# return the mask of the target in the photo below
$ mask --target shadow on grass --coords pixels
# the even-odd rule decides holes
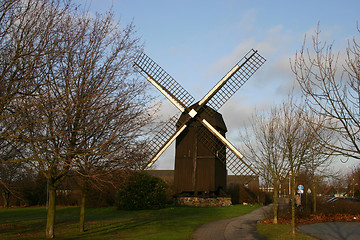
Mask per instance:
[[[1,224],[0,229],[1,235],[0,239],[23,239],[22,236],[30,236],[35,234],[33,233],[43,232],[45,235],[45,223],[41,221],[30,223],[28,222],[30,221],[27,221],[22,223],[16,224],[13,223],[9,224]]]
[[[57,208],[55,230],[56,239],[120,239],[124,238],[135,239],[169,239],[169,237],[179,239],[184,239],[197,227],[203,223],[219,219],[233,217],[241,215],[257,208],[257,206],[232,206],[234,207],[213,208],[173,207],[157,210],[125,211],[121,211],[111,208],[87,209],[86,214],[85,232],[80,234],[78,225],[80,209],[77,207],[61,207]],[[13,210],[5,211],[6,215],[2,215],[3,210],[0,210],[0,239],[44,239],[46,220],[46,213],[45,208],[34,211],[28,208],[17,210]],[[17,212],[16,217],[11,217],[11,211]],[[34,220],[27,213],[33,214]]]
[[[115,223],[111,222],[110,223],[95,227],[89,227],[81,236],[101,235],[108,234],[120,231],[127,230],[132,230],[141,227],[151,224],[152,221],[143,219],[142,221],[136,220],[128,221],[119,223]]]

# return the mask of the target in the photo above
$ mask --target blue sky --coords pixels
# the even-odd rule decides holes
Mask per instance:
[[[305,34],[309,41],[319,22],[322,33],[321,37],[324,41],[333,42],[335,51],[346,48],[347,40],[360,37],[355,27],[358,21],[360,25],[360,1],[356,0],[299,1],[215,0],[199,1],[181,0],[174,1],[168,0],[89,0],[85,1],[77,0],[76,2],[90,5],[90,12],[103,12],[111,8],[120,22],[125,25],[133,21],[138,33],[145,45],[145,52],[161,66],[198,100],[210,90],[237,62],[244,55],[252,48],[256,49],[268,60],[243,87],[220,109],[228,128],[227,138],[235,145],[240,145],[239,131],[249,124],[249,118],[255,110],[268,109],[271,105],[279,102],[286,98],[295,80],[290,68],[290,60],[301,47]],[[158,169],[172,169],[174,164],[174,150],[172,146],[157,163]],[[161,113],[165,116],[175,114],[178,110],[161,97],[164,102]]]

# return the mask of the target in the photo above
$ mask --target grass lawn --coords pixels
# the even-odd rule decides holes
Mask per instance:
[[[86,216],[86,233],[79,234],[78,223],[80,209],[77,207],[57,207],[56,216],[55,235],[57,239],[189,239],[193,231],[203,223],[221,219],[239,216],[247,213],[259,207],[258,205],[236,205],[228,207],[209,207],[205,208],[187,207],[173,207],[157,210],[129,211],[120,211],[115,208],[105,208],[87,209]],[[45,235],[46,215],[46,211],[45,207],[30,207],[28,208],[20,208],[0,209],[0,239],[43,239]]]
[[[260,223],[258,224],[257,225],[257,231],[262,235],[266,237],[266,239],[271,240],[280,240],[278,239],[284,240],[288,240],[293,239],[292,236],[291,229],[291,225],[287,224],[266,224]],[[315,238],[310,237],[297,232],[296,231],[295,239],[298,240],[314,240]]]

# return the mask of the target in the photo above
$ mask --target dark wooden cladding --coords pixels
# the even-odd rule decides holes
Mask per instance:
[[[175,167],[174,179],[175,191],[178,193],[192,193],[196,194],[201,193],[206,193],[217,192],[222,189],[226,190],[226,181],[227,175],[226,164],[225,147],[221,142],[216,144],[216,146],[209,147],[209,142],[206,140],[219,141],[198,121],[192,121],[184,131],[176,140]],[[210,111],[204,111],[197,116],[201,119],[204,118],[224,136],[227,130],[221,114],[215,112],[210,109]],[[182,115],[179,120],[180,123],[185,116]]]

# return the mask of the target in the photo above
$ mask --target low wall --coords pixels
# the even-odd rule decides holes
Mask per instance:
[[[232,205],[231,198],[229,197],[206,198],[197,197],[178,197],[176,200],[177,204],[182,205],[188,206],[207,207],[217,207],[230,206]]]

